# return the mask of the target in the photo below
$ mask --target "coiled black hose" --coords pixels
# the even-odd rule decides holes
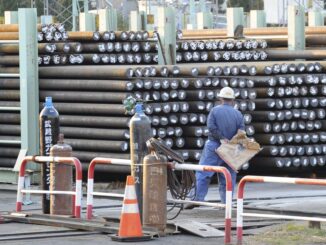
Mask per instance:
[[[168,187],[170,191],[172,198],[175,199],[185,200],[187,197],[191,199],[193,198],[196,192],[195,183],[196,183],[194,171],[182,170],[178,175],[173,169],[167,168],[167,179]],[[152,138],[147,141],[147,146],[159,159],[159,155],[164,155],[170,160],[178,162],[183,164],[184,160],[183,157],[178,153],[172,150],[167,146],[165,144],[163,140],[159,139]],[[180,205],[175,202],[172,207],[167,211],[170,212],[175,208],[179,208],[176,214],[172,217],[167,219],[171,220],[174,219],[179,215],[183,208],[183,204]]]

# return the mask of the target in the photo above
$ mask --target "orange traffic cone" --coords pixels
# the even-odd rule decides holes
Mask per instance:
[[[113,236],[111,240],[117,241],[126,242],[147,241],[151,239],[151,236],[144,236],[142,231],[142,227],[140,218],[138,205],[136,193],[135,188],[134,178],[131,176],[127,176],[127,181],[126,185],[124,198],[121,215],[120,219],[120,223],[119,232],[117,236]]]

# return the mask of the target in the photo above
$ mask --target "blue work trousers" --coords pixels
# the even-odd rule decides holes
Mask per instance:
[[[225,163],[219,157],[214,150],[220,145],[216,142],[212,141],[209,141],[205,144],[199,164],[202,165],[216,166],[220,166],[224,167],[228,169],[231,175],[232,181],[232,190],[234,194],[234,188],[236,184],[236,180],[237,174],[234,170]],[[194,200],[200,201],[204,201],[207,194],[211,178],[214,174],[214,172],[210,172],[196,171],[196,195]],[[221,204],[226,202],[226,181],[224,176],[222,173],[218,173],[219,191],[221,200]]]

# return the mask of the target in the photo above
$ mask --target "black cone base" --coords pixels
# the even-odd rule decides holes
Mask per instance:
[[[112,236],[111,235],[111,239],[114,241],[123,242],[138,242],[145,241],[149,241],[153,238],[149,235],[145,235],[140,237],[120,237],[116,235]]]

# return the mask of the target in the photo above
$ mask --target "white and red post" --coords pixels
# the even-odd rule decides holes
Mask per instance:
[[[17,192],[16,211],[21,213],[22,209],[23,192],[26,164],[29,162],[41,163],[42,164],[48,162],[52,162],[60,164],[61,163],[69,164],[75,166],[76,172],[76,189],[74,194],[75,200],[75,208],[74,213],[76,218],[81,218],[81,211],[82,189],[82,166],[80,162],[77,158],[71,157],[57,157],[35,156],[26,156],[22,161],[20,166],[18,183]],[[51,191],[45,191],[43,192],[51,194]],[[33,193],[33,191],[29,191],[29,193]],[[66,192],[69,194],[69,191]]]
[[[279,177],[257,176],[244,176],[239,183],[238,187],[237,200],[237,240],[238,244],[242,244],[243,234],[243,214],[244,216],[243,208],[244,192],[245,184],[248,182],[263,183],[285,183],[289,184],[312,185],[317,185],[326,186],[326,180],[322,179],[315,179],[295,178]],[[279,218],[287,218],[291,217],[291,216],[282,215],[278,215]],[[300,219],[300,216],[292,216],[292,217],[292,219]],[[255,218],[255,213],[250,215]],[[258,217],[257,213],[256,217]]]
[[[107,158],[103,158],[97,157],[99,158],[94,158],[89,165],[88,171],[87,190],[87,214],[86,216],[88,220],[92,219],[93,206],[94,186],[94,175],[95,167],[97,164],[108,165],[112,164],[125,165],[130,165],[132,161],[124,159]],[[98,192],[95,194],[99,196],[102,194]],[[102,193],[104,197],[106,193]]]

